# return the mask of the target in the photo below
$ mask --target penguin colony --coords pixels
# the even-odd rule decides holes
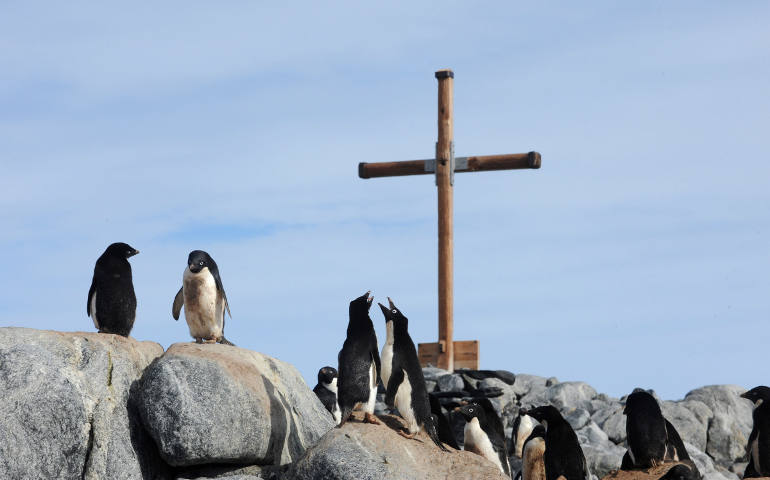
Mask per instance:
[[[321,368],[314,391],[339,428],[349,420],[354,409],[363,410],[365,423],[379,424],[374,408],[379,383],[385,387],[385,403],[399,412],[407,426],[399,434],[412,440],[423,428],[434,443],[445,452],[459,447],[438,398],[428,393],[414,343],[408,332],[408,319],[388,297],[388,307],[378,303],[386,323],[386,340],[380,355],[376,335],[369,313],[373,298],[367,293],[350,301],[347,335],[338,356],[338,369],[328,366]],[[522,469],[513,476],[522,480],[586,480],[590,478],[585,458],[574,430],[555,407],[548,405],[520,409],[509,440],[505,438],[502,422],[488,398],[454,404],[455,409],[465,420],[463,448],[490,460],[505,476],[512,476],[507,456],[512,455],[522,459]],[[650,392],[638,388],[626,397],[624,410],[628,447],[620,466],[621,470],[647,469],[671,462],[677,462],[660,480],[699,480],[701,476],[673,425],[663,416],[657,401]],[[182,285],[172,302],[172,315],[177,321],[183,308],[191,337],[198,343],[216,343],[234,345],[224,337],[225,318],[232,315],[217,264],[207,252],[195,249],[189,255],[182,277]],[[86,311],[98,332],[128,336],[134,324],[137,304],[129,258],[140,252],[126,243],[112,243],[97,260],[87,299]],[[758,386],[740,395],[753,403],[753,426],[746,448],[748,462],[743,478],[770,477],[770,387]],[[488,372],[474,372],[484,378]]]

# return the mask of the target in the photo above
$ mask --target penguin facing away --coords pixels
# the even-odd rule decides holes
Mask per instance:
[[[674,461],[682,461],[691,460],[685,446],[675,427],[664,417],[666,428],[666,453],[665,460]],[[697,472],[697,467],[694,468]]]
[[[137,303],[132,280],[132,273],[131,266],[127,259],[139,253],[139,251],[125,243],[114,243],[109,245],[102,255],[97,259],[87,301],[87,315],[91,317],[95,326],[100,333],[112,333],[128,337],[135,320]]]
[[[225,312],[231,317],[229,305],[220,275],[217,264],[207,252],[200,250],[194,250],[189,254],[187,265],[184,270],[182,286],[174,298],[172,309],[173,318],[178,321],[183,305],[185,312],[185,317],[191,335],[197,343],[220,343],[228,345],[234,345],[224,338]]]
[[[546,432],[545,428],[541,424],[535,425],[527,439],[523,442],[522,449],[522,480],[546,480],[544,455],[546,450],[545,436]]]
[[[666,456],[666,446],[667,442],[666,421],[655,398],[649,393],[641,389],[637,389],[627,397],[623,412],[626,417],[626,427],[628,447],[627,454],[622,462],[621,469],[654,467],[663,463]]]
[[[336,368],[327,366],[320,369],[318,373],[318,383],[312,390],[318,397],[324,406],[332,415],[336,424],[340,423],[341,412],[337,400],[337,380],[338,374]]]
[[[744,478],[763,477],[770,476],[770,388],[763,386],[758,386],[740,395],[741,397],[750,400],[754,405],[754,409],[752,414],[753,422],[753,426],[749,438],[747,446],[747,450],[749,462],[744,473]]]
[[[440,449],[447,451],[438,436],[431,412],[427,389],[415,346],[408,332],[408,320],[388,296],[389,308],[379,304],[385,318],[387,334],[386,342],[383,348],[382,363],[382,379],[386,389],[385,403],[390,407],[395,406],[401,415],[407,423],[408,432],[398,431],[402,436],[411,439],[424,427],[429,436]]]
[[[458,445],[452,429],[446,416],[443,412],[441,404],[436,396],[430,393],[428,395],[432,415],[434,415],[435,424],[440,441],[448,445],[456,450],[460,450]]]
[[[495,464],[503,474],[510,477],[510,468],[507,456],[507,450],[503,426],[488,398],[482,398],[458,408],[458,410],[467,422],[464,429],[464,444],[463,449],[478,454]]]
[[[577,436],[572,428],[556,408],[550,405],[545,405],[533,409],[520,411],[521,414],[529,415],[540,422],[545,428],[545,447],[544,459],[546,476],[546,480],[557,480],[561,475],[568,480],[586,480],[589,474],[585,457],[579,443]]]
[[[361,407],[365,413],[364,422],[376,424],[381,422],[373,415],[381,367],[376,334],[369,313],[373,298],[367,293],[351,301],[349,307],[349,319],[346,338],[338,355],[338,401],[341,413],[340,427],[348,420],[353,410],[357,407]]]
[[[523,458],[523,450],[524,444],[531,434],[537,423],[533,418],[528,415],[519,414],[514,421],[512,429],[511,439],[509,443],[509,455],[513,455],[519,458]]]

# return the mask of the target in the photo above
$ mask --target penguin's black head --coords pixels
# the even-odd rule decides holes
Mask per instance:
[[[753,402],[757,406],[761,405],[761,404],[766,402],[770,402],[770,389],[766,386],[757,386],[746,392],[741,395],[740,396]]]
[[[188,260],[188,267],[190,271],[194,273],[198,273],[204,268],[210,268],[213,266],[217,266],[213,260],[207,252],[200,250],[195,250],[189,253]]]
[[[649,392],[639,388],[636,388],[626,399],[626,403],[623,412],[624,415],[632,414],[635,412],[642,412],[646,415],[648,412],[661,411],[655,398]]]
[[[135,249],[126,243],[119,242],[109,245],[105,252],[107,255],[118,258],[126,258],[126,259],[139,253],[139,251]]]
[[[319,370],[318,375],[318,384],[328,384],[332,382],[338,375],[338,373],[336,369],[330,366],[325,366]]]
[[[370,296],[370,291],[368,291],[361,296],[356,298],[350,302],[349,313],[351,317],[356,316],[366,315],[367,316],[373,300],[373,297]]]
[[[389,297],[387,297],[389,302],[389,308],[384,306],[380,303],[378,303],[382,311],[385,318],[386,323],[392,321],[397,325],[405,327],[408,327],[408,320],[395,305]]]
[[[466,421],[470,422],[473,418],[477,418],[480,423],[485,419],[485,409],[478,403],[474,402],[460,407],[456,409],[465,419]]]
[[[557,408],[551,405],[546,405],[527,410],[521,410],[518,412],[522,415],[528,415],[540,422],[545,424],[547,429],[548,422],[553,422],[563,418]]]

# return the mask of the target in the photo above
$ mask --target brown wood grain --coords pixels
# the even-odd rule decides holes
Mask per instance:
[[[438,139],[436,147],[436,180],[438,195],[438,311],[439,318],[438,333],[439,342],[445,342],[446,348],[438,352],[437,367],[450,371],[454,371],[453,318],[453,188],[450,181],[451,175],[450,155],[453,138],[453,76],[449,70],[441,70],[435,73],[438,80]]]
[[[530,153],[504,154],[465,157],[467,161],[467,168],[455,168],[455,173],[487,171],[508,170],[540,168],[541,162],[541,155],[537,152]],[[382,162],[369,163],[365,162],[359,163],[359,178],[371,178],[433,174],[434,172],[425,170],[425,160],[408,160],[406,161]]]

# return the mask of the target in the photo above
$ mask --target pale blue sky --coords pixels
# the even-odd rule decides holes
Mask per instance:
[[[733,383],[748,387],[768,382],[765,365],[770,316],[770,137],[770,5],[766,2],[523,3],[447,1],[268,5],[251,2],[169,2],[121,7],[100,2],[4,2],[0,7],[0,155],[3,177],[0,193],[0,324],[64,330],[92,330],[84,309],[95,260],[110,242],[125,241],[143,252],[132,260],[139,307],[133,337],[163,344],[190,340],[186,324],[172,320],[170,310],[190,249],[205,249],[217,260],[233,311],[225,332],[234,343],[294,363],[312,386],[318,367],[335,362],[345,334],[348,300],[371,288],[378,301],[390,295],[408,316],[414,341],[434,341],[436,336],[436,193],[431,177],[360,180],[356,163],[431,157],[436,139],[436,82],[433,71],[449,67],[455,71],[455,141],[457,155],[541,151],[542,170],[458,175],[455,188],[456,339],[480,339],[482,366],[588,382],[617,397],[638,386],[656,389],[664,398],[677,398],[701,384]],[[382,314],[372,310],[379,336],[384,337]]]

